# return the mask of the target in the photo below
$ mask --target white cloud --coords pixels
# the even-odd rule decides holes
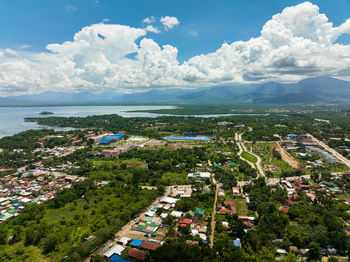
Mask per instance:
[[[21,49],[26,49],[31,47],[31,45],[25,44],[22,45],[18,48]]]
[[[194,36],[192,37],[197,37],[198,36],[198,32],[196,30],[192,30],[188,33],[190,33],[190,35]]]
[[[158,27],[155,27],[151,25],[147,25],[144,29],[149,32],[155,33],[159,34],[157,33],[161,33],[161,32]]]
[[[335,28],[324,14],[320,14],[317,6],[307,2],[302,4],[284,9],[281,13],[274,15],[263,27],[260,36],[249,40],[225,43],[215,52],[195,56],[181,64],[177,59],[178,49],[170,45],[159,46],[154,40],[146,37],[150,29],[111,24],[96,24],[85,27],[75,34],[72,41],[47,45],[47,52],[38,53],[22,50],[4,49],[0,50],[0,95],[38,93],[49,90],[62,91],[102,91],[111,90],[125,92],[136,92],[145,88],[150,89],[155,88],[207,86],[235,83],[245,83],[265,81],[284,81],[289,82],[312,76],[327,75],[350,79],[350,46],[337,43],[337,39],[343,34],[350,33],[350,19]]]
[[[151,24],[156,22],[156,18],[153,16],[149,16],[151,17],[146,17],[142,22],[146,24]]]
[[[166,17],[161,17],[160,21],[163,25],[165,30],[167,31],[171,29],[175,26],[181,23],[179,21],[176,17],[164,16]]]
[[[64,7],[67,12],[73,12],[77,10],[77,7],[75,6],[69,5],[67,5]]]
[[[101,21],[103,22],[109,22],[111,20],[108,18],[106,18]]]

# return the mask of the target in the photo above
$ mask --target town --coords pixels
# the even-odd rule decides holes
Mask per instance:
[[[2,162],[0,173],[0,222],[6,226],[4,245],[26,248],[42,242],[44,255],[66,261],[169,261],[174,253],[166,251],[171,247],[184,249],[184,245],[192,249],[202,250],[214,262],[217,251],[220,257],[234,257],[243,261],[249,249],[267,245],[270,251],[257,254],[262,259],[286,261],[328,259],[347,260],[350,231],[350,202],[349,179],[350,161],[345,152],[350,151],[350,144],[342,137],[332,137],[321,140],[308,132],[288,133],[296,130],[284,124],[278,123],[268,135],[254,134],[256,128],[251,120],[243,118],[229,121],[205,120],[212,131],[215,126],[216,132],[194,131],[188,123],[188,131],[178,132],[171,131],[179,120],[171,120],[173,126],[168,125],[165,119],[136,122],[136,126],[116,131],[88,129],[54,132],[49,130],[42,134],[33,136],[33,147],[9,148],[3,143],[2,155],[22,154],[20,163]],[[27,209],[34,206],[44,206],[48,211],[41,211],[41,220],[59,225],[62,230],[70,223],[71,227],[81,231],[77,248],[66,246],[60,248],[60,239],[48,240],[42,235],[39,240],[32,239],[26,229],[16,230],[17,218],[34,227],[31,218],[24,218]],[[133,207],[127,215],[109,207],[121,197],[117,191],[136,192],[148,200],[137,197],[129,200]],[[257,234],[268,238],[264,244],[259,242]],[[331,125],[332,123],[314,121],[318,125]],[[126,208],[121,201],[117,205],[121,210]],[[66,233],[70,243],[78,243]],[[320,208],[326,204],[327,208],[320,214]],[[145,132],[154,132],[158,134],[146,136]],[[4,256],[11,257],[5,250]],[[82,221],[88,215],[92,218]]]

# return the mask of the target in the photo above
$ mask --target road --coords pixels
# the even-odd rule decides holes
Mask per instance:
[[[254,163],[251,162],[242,157],[241,154],[244,152],[242,151],[246,151],[246,150],[243,144],[241,143],[237,143],[238,147],[239,147],[239,151],[238,154],[239,158],[247,163],[253,168],[255,169],[255,167]],[[241,138],[241,134],[236,133],[235,135],[236,141],[242,141]]]
[[[135,235],[143,236],[146,234],[145,233],[134,231],[131,230],[132,226],[136,223],[137,219],[133,219],[123,226],[121,230],[118,231],[115,235],[116,238],[120,238],[125,236],[129,237],[131,236],[131,232],[137,234]],[[85,259],[85,262],[89,262],[92,254],[98,254],[102,255],[107,251],[109,250],[111,245],[116,243],[114,238],[109,240],[104,244],[97,249]],[[152,204],[136,216],[136,218],[138,218],[145,215],[145,214],[149,208],[160,203],[160,199],[171,194],[171,186],[167,186],[169,187],[166,187],[165,193],[161,196],[154,200]]]
[[[264,172],[261,164],[262,160],[261,160],[260,156],[257,155],[251,151],[248,152],[257,158],[256,166],[258,170],[259,176],[265,177],[265,173]]]
[[[340,154],[334,149],[331,148],[323,142],[319,140],[310,134],[307,134],[313,141],[317,143],[326,150],[328,151],[341,162],[345,165],[350,168],[350,160],[349,160]]]
[[[239,155],[240,159],[246,162],[253,168],[258,170],[259,177],[260,176],[265,177],[265,174],[261,165],[261,161],[262,162],[260,157],[252,152],[253,151],[248,151],[243,143],[237,143],[237,144],[239,148]],[[251,162],[243,158],[241,155],[243,152],[244,151],[255,156],[257,159],[257,161],[255,165]],[[236,141],[243,141],[241,137],[241,134],[236,133],[235,135]]]
[[[293,181],[293,180],[305,178],[306,179],[310,179],[310,175],[304,175],[300,176],[288,177],[282,179],[278,178],[267,178],[266,180],[266,184],[269,185],[275,185],[279,183],[281,181],[279,180]],[[241,187],[243,186],[251,183],[251,181],[239,181],[238,180],[237,185]]]
[[[216,220],[215,218],[216,214],[217,200],[218,190],[219,186],[215,179],[214,175],[213,178],[213,182],[216,186],[215,198],[214,203],[212,216],[211,225],[210,245],[210,248],[213,248],[214,240],[215,228],[216,224]]]

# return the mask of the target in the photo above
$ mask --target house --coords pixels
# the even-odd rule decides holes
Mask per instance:
[[[146,256],[146,253],[137,249],[134,248],[130,250],[128,254],[128,256],[142,261],[145,260]]]
[[[155,250],[162,245],[160,245],[160,244],[147,241],[145,241],[141,244],[141,248],[154,251]]]
[[[118,244],[116,244],[105,253],[104,252],[104,256],[108,258],[115,254],[120,255],[121,255],[121,254],[125,249],[126,248]]]
[[[232,189],[233,195],[237,195],[236,196],[240,195],[240,191],[239,187],[232,187]]]
[[[180,200],[175,198],[169,197],[163,197],[160,201],[160,203],[173,204],[175,204],[177,200]]]
[[[119,243],[123,245],[127,245],[128,243],[131,239],[132,238],[125,237],[121,237],[123,238],[119,239],[117,243]]]
[[[176,212],[175,210],[171,212],[171,216],[173,216],[177,218],[180,218],[182,216],[183,212],[177,211]]]
[[[137,239],[133,239],[131,243],[131,246],[136,247],[140,247],[143,242],[143,240]]]
[[[233,242],[232,244],[237,247],[240,248],[241,246],[241,240],[238,238],[236,238]]]
[[[194,212],[194,216],[200,217],[204,217],[204,209],[200,208],[196,208],[196,210]]]
[[[283,213],[287,214],[289,209],[289,207],[287,206],[281,206],[280,208],[279,206],[279,211],[281,211]]]
[[[199,172],[195,173],[189,173],[188,175],[188,179],[194,178],[205,179],[210,179],[210,172]]]
[[[223,189],[219,189],[218,193],[218,197],[225,197],[225,191]]]
[[[119,255],[115,254],[113,255],[109,258],[109,261],[112,262],[132,262],[129,260],[127,260],[120,257]]]

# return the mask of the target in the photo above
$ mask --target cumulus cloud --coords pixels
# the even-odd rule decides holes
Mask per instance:
[[[157,33],[161,33],[160,29],[157,27],[155,27],[151,25],[147,25],[144,29],[149,32],[155,33],[159,34]]]
[[[146,17],[142,22],[146,24],[151,24],[156,22],[156,18],[152,16],[148,17]]]
[[[64,91],[102,91],[111,90],[125,92],[136,92],[144,89],[178,87],[184,88],[202,86],[270,81],[292,82],[308,77],[324,75],[350,79],[350,45],[337,44],[337,39],[343,34],[350,34],[350,19],[335,27],[324,14],[319,13],[319,7],[307,2],[295,6],[286,8],[280,13],[275,15],[263,26],[260,36],[249,40],[225,43],[214,52],[195,56],[182,63],[177,60],[178,51],[176,47],[169,45],[161,46],[146,35],[156,27],[134,28],[128,26],[102,23],[85,27],[75,34],[72,41],[47,45],[47,52],[38,53],[22,50],[4,49],[0,50],[0,95],[31,93],[39,93],[47,90]],[[168,30],[176,24],[168,23]]]
[[[167,31],[171,29],[175,26],[181,23],[179,21],[176,17],[164,16],[166,17],[161,17],[160,21],[163,25],[165,30]]]

